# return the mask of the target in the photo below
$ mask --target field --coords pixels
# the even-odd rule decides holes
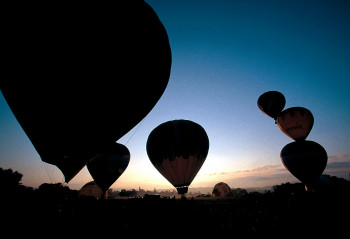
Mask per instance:
[[[334,195],[328,194],[306,193],[284,194],[279,195],[271,193],[261,194],[249,194],[238,199],[212,198],[164,199],[117,199],[105,200],[73,199],[55,200],[42,198],[23,201],[12,201],[7,207],[2,203],[3,208],[7,209],[6,222],[11,224],[35,227],[39,225],[45,228],[56,228],[75,229],[91,225],[96,229],[101,228],[105,230],[131,231],[140,228],[147,228],[151,230],[176,230],[183,228],[192,232],[201,232],[218,228],[229,229],[239,233],[264,233],[294,231],[306,231],[319,230],[337,232],[344,231],[349,223],[349,194]]]

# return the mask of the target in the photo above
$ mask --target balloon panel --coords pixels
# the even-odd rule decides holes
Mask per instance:
[[[280,154],[282,162],[287,169],[298,179],[302,182],[306,184],[310,184],[316,182],[322,174],[327,164],[328,157],[326,150],[322,146],[315,142],[311,141],[296,141],[286,145],[282,150]]]
[[[267,115],[273,118],[276,118],[284,108],[286,102],[285,98],[283,94],[277,91],[268,91],[261,95],[258,99],[257,103],[260,110]]]
[[[171,51],[166,31],[153,9],[143,1],[132,2],[126,1],[108,5],[69,3],[70,5],[46,3],[47,11],[42,11],[43,7],[38,7],[33,4],[27,5],[23,4],[7,9],[11,14],[11,27],[5,30],[3,41],[11,51],[3,53],[3,57],[7,59],[5,68],[12,77],[3,80],[1,90],[12,111],[43,161],[58,166],[63,173],[67,183],[90,160],[105,149],[105,147],[119,139],[143,119],[155,105],[163,93],[169,80],[171,64]]]
[[[280,130],[285,134],[295,140],[305,140],[309,134],[313,126],[314,120],[312,113],[307,109],[302,107],[293,107],[285,110],[279,115],[276,122]]]
[[[164,159],[169,158],[173,158],[176,156],[183,156],[184,158],[188,158],[191,155],[197,154],[205,158],[207,155],[209,147],[209,140],[207,135],[203,127],[196,123],[188,120],[172,120],[164,123],[156,127],[150,134],[147,141],[147,152],[150,159],[152,163],[156,164],[161,163]]]
[[[160,165],[159,163],[156,167],[159,172],[173,185],[176,187],[189,186],[197,174],[204,162],[206,158],[200,158],[196,155],[191,155],[187,158],[181,157],[176,156],[173,160],[169,159],[164,159]]]
[[[204,129],[197,123],[187,120],[176,120],[163,123],[154,129],[150,134],[147,141],[147,152],[151,162],[154,166],[173,186],[177,187],[179,193],[180,187],[189,186],[200,169],[204,162],[208,153],[209,145],[209,139]]]

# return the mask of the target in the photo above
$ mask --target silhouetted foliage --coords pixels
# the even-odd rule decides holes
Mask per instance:
[[[20,182],[23,176],[22,174],[16,171],[14,173],[12,169],[4,169],[0,168],[0,185],[3,189],[3,187],[8,188],[13,188],[21,184],[20,183]]]
[[[275,195],[281,195],[288,196],[296,194],[301,194],[305,192],[305,188],[304,184],[300,183],[296,183],[292,184],[288,182],[289,183],[284,183],[280,185],[277,185],[273,186],[273,190]]]
[[[23,175],[20,173],[11,169],[6,169],[0,168],[0,187],[3,193],[2,194],[2,199],[11,199],[20,196],[24,196],[29,193],[31,193],[34,189],[30,187],[22,186],[21,182]]]
[[[69,189],[69,187],[68,186],[64,186],[60,183],[52,184],[45,183],[41,184],[35,192],[37,192],[35,193],[41,196],[39,197],[51,198],[56,200],[63,199],[73,198],[77,198],[78,194],[78,191]]]
[[[273,233],[290,231],[295,232],[314,232],[319,230],[332,232],[334,234],[346,230],[347,226],[347,219],[350,212],[349,204],[350,198],[350,182],[344,179],[323,175],[320,180],[317,190],[311,191],[305,191],[303,183],[286,183],[274,186],[271,191],[263,193],[254,192],[249,194],[245,189],[239,188],[230,190],[239,197],[222,197],[217,199],[212,197],[195,197],[191,200],[182,200],[158,195],[157,200],[150,200],[139,197],[133,197],[136,193],[144,192],[154,196],[157,191],[134,190],[108,191],[113,194],[127,195],[118,199],[102,200],[88,200],[78,199],[76,191],[60,184],[43,184],[29,193],[17,194],[16,198],[4,201],[0,204],[3,217],[9,225],[30,225],[34,228],[39,225],[43,228],[64,229],[84,228],[92,223],[94,230],[110,228],[122,229],[153,228],[169,229],[184,228],[191,230],[203,230],[207,228],[229,228],[238,233],[260,232]],[[5,171],[12,176],[17,176],[17,186],[21,186],[19,178],[20,173]],[[1,178],[5,175],[1,169]]]
[[[248,194],[247,190],[242,188],[234,188],[233,190],[232,188],[229,196],[231,196],[238,197],[243,196],[247,194]]]

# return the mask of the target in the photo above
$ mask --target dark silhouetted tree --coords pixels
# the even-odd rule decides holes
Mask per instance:
[[[12,169],[4,169],[0,168],[0,186],[3,188],[8,189],[18,187],[16,186],[20,185],[20,181],[22,180],[23,175],[20,173],[16,171],[14,173]]]

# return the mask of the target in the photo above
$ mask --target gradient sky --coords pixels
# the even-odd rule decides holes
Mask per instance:
[[[232,187],[247,187],[273,185],[285,182],[298,182],[282,165],[279,155],[282,148],[293,140],[282,133],[271,119],[259,110],[256,103],[259,96],[266,91],[275,90],[282,92],[286,99],[286,108],[297,106],[308,108],[314,114],[315,122],[308,139],[320,143],[327,151],[329,158],[325,173],[349,179],[350,167],[350,1],[306,1],[302,0],[288,1],[253,1],[215,0],[207,1],[175,0],[147,0],[146,2],[154,9],[167,30],[172,51],[172,67],[170,80],[166,90],[153,110],[134,128],[117,142],[127,145],[131,153],[130,164],[124,173],[111,187],[133,189],[173,188],[171,184],[158,173],[149,160],[146,151],[146,143],[149,133],[157,126],[166,121],[176,119],[189,119],[202,125],[207,132],[210,142],[209,155],[190,187],[212,186],[221,181],[228,183]],[[1,93],[0,96],[0,167],[19,171],[24,175],[22,184],[35,187],[45,182],[49,183],[64,182],[63,176],[57,168],[43,162],[17,122]],[[78,189],[92,179],[85,167],[67,186]]]

